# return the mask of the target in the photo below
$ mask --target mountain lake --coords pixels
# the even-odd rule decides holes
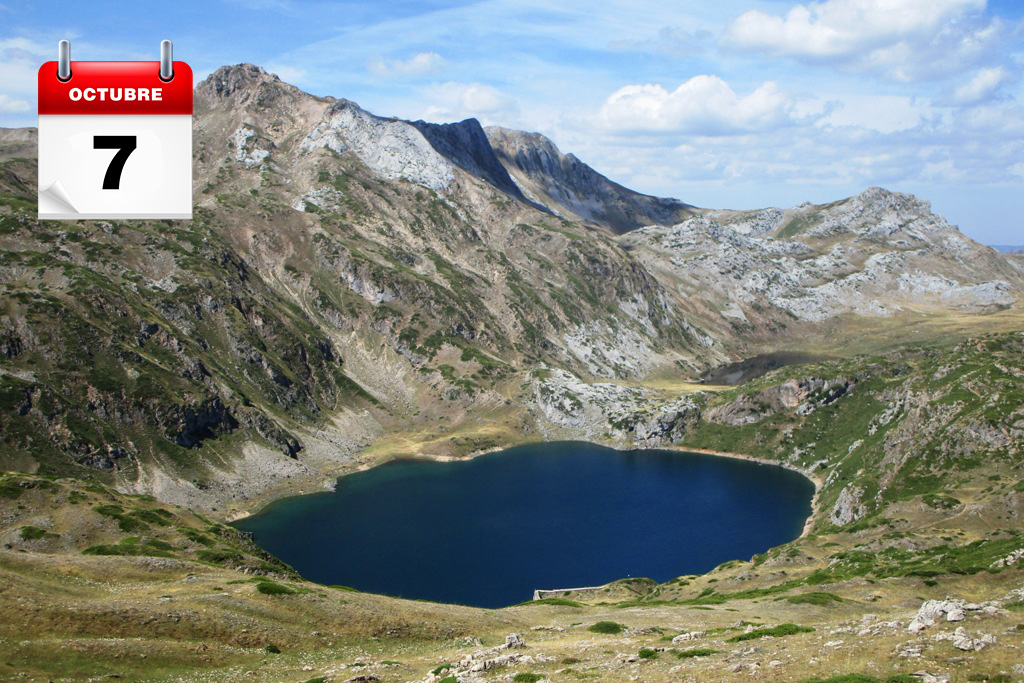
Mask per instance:
[[[811,510],[814,485],[803,475],[780,467],[731,458],[664,450],[620,451],[583,442],[555,442],[520,446],[472,459],[444,463],[403,458],[339,479],[335,491],[282,499],[234,525],[253,534],[253,540],[310,580],[394,596],[483,607],[502,607],[530,600],[535,590],[599,585],[627,577],[649,577],[661,583],[681,575],[703,573],[728,560],[742,560],[798,537]]]

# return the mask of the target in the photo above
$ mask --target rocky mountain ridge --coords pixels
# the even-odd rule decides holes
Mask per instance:
[[[483,128],[474,120],[442,125],[377,117],[347,100],[311,96],[250,64],[221,68],[195,88],[195,220],[191,222],[40,222],[35,219],[34,131],[0,131],[0,277],[5,305],[0,324],[4,352],[2,434],[8,466],[46,472],[95,472],[122,487],[208,511],[237,514],[272,492],[320,486],[331,474],[373,462],[374,444],[398,443],[427,455],[457,455],[536,437],[588,438],[626,445],[672,443],[695,413],[685,397],[653,412],[649,378],[691,378],[748,350],[798,333],[809,338],[831,319],[896,318],[906,306],[987,324],[989,311],[1013,311],[1022,276],[1014,262],[975,245],[913,198],[876,189],[835,204],[748,212],[710,211],[629,192],[537,135]],[[578,413],[560,414],[545,391],[588,398]],[[561,383],[538,383],[533,371],[545,368]],[[595,417],[611,401],[619,406],[607,420]],[[653,220],[667,225],[631,228]]]
[[[630,190],[606,178],[572,154],[562,154],[551,140],[542,135],[493,126],[486,129],[487,140],[517,184],[533,200],[564,217],[594,224],[619,234],[652,224],[672,225],[695,213],[695,208],[676,199],[654,197]]]
[[[652,226],[628,234],[622,239],[662,282],[675,282],[678,294],[700,299],[704,308],[715,311],[727,327],[718,326],[719,333],[747,334],[779,324],[821,323],[850,314],[864,318],[893,318],[904,312],[946,312],[991,313],[1015,307],[1024,291],[1024,272],[1014,260],[970,239],[933,212],[928,203],[909,195],[871,188],[853,198],[820,206],[805,204],[786,210],[736,211],[708,211],[670,227]],[[700,320],[713,329],[714,323],[706,316]]]

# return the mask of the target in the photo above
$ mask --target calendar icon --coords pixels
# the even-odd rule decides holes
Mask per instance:
[[[123,62],[70,62],[70,44],[61,40],[58,61],[46,62],[38,72],[39,115],[38,138],[39,171],[38,214],[41,219],[186,219],[192,218],[192,151],[193,75],[188,63],[171,60],[171,42],[163,41],[161,61]]]

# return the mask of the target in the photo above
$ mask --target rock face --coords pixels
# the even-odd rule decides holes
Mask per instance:
[[[735,426],[757,423],[766,418],[785,410],[796,409],[799,414],[806,415],[815,411],[818,407],[830,404],[852,390],[854,383],[843,377],[825,380],[818,378],[809,377],[789,380],[761,391],[756,394],[743,396],[731,403],[716,407],[708,411],[706,416],[710,421]]]
[[[367,167],[388,180],[405,180],[439,191],[447,190],[454,180],[453,164],[441,154],[434,147],[416,127],[404,121],[373,116],[350,101],[339,101],[327,110],[322,121],[306,135],[300,146],[300,151],[307,152],[324,147],[340,155],[349,151],[359,158]]]
[[[218,397],[199,405],[187,407],[180,415],[180,421],[176,427],[172,440],[178,445],[189,448],[199,445],[204,439],[213,438],[221,434],[229,433],[238,427],[238,423]]]
[[[549,370],[536,374],[528,388],[537,410],[540,428],[550,438],[555,439],[574,434],[597,440],[610,437],[635,446],[652,447],[676,442],[682,438],[690,426],[700,418],[701,411],[692,399],[685,396],[669,401],[661,400],[654,391],[606,383],[587,384],[565,370]]]
[[[1024,548],[1014,551],[1005,557],[999,559],[992,563],[991,568],[1000,568],[1012,566],[1024,561]]]
[[[486,134],[502,163],[528,197],[559,215],[592,223],[618,233],[624,233],[651,224],[665,225],[674,224],[692,212],[692,207],[678,200],[653,197],[635,192],[609,180],[573,155],[561,153],[551,140],[537,133],[526,133],[498,127],[487,127]]]
[[[525,201],[525,197],[498,159],[483,129],[477,119],[471,118],[458,123],[438,124],[417,121],[412,124],[420,131],[437,152],[470,174],[499,189],[510,196]]]
[[[863,517],[866,511],[862,502],[863,490],[853,485],[849,485],[842,489],[829,517],[830,521],[837,526],[845,526]]]

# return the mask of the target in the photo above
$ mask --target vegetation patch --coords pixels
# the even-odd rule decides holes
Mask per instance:
[[[807,604],[822,607],[834,606],[835,604],[845,602],[842,598],[834,594],[825,592],[811,592],[777,599],[777,600],[784,600],[793,604]]]
[[[19,479],[12,477],[5,477],[0,480],[0,497],[8,499],[16,499],[20,497],[24,490]]]
[[[737,635],[727,639],[727,642],[740,642],[768,637],[781,637],[803,633],[813,632],[814,628],[797,625],[792,623],[786,623],[775,627],[756,629],[749,632]]]
[[[612,635],[621,633],[625,630],[625,626],[616,622],[610,621],[600,621],[590,626],[587,630],[593,633],[608,634]]]
[[[544,676],[540,674],[534,673],[523,672],[521,673],[517,673],[513,678],[513,683],[536,683],[544,678]]]
[[[201,550],[196,555],[202,561],[217,564],[237,563],[243,561],[243,556],[238,552],[234,550],[221,548],[223,549]]]
[[[198,544],[206,546],[211,546],[215,544],[215,540],[203,532],[189,527],[178,527],[177,530],[183,535],[191,541]]]
[[[82,553],[87,555],[110,556],[140,556],[175,557],[172,552],[175,548],[171,544],[161,540],[152,538],[126,537],[116,544],[98,545],[87,548]]]
[[[518,604],[514,606],[532,606],[547,605],[580,608],[584,607],[583,604],[572,600],[561,598],[544,598],[542,599],[529,601]]]
[[[638,653],[639,659],[653,660],[658,658],[659,654],[656,650],[649,648],[641,648]]]
[[[142,531],[148,528],[148,523],[134,515],[125,511],[120,505],[112,504],[103,504],[93,508],[95,512],[103,516],[109,517],[116,520],[120,530],[127,533],[139,531]]]
[[[925,494],[922,498],[923,502],[930,507],[942,510],[948,510],[953,509],[961,505],[961,501],[951,496],[943,494]]]
[[[269,580],[261,580],[256,585],[256,589],[262,594],[275,596],[278,595],[293,595],[299,592],[294,589]]]
[[[20,540],[29,541],[47,538],[57,538],[58,535],[41,528],[33,526],[22,526],[19,531]]]
[[[699,658],[713,655],[718,653],[718,650],[707,648],[696,648],[680,651],[673,651],[673,653],[677,658],[682,659]]]

